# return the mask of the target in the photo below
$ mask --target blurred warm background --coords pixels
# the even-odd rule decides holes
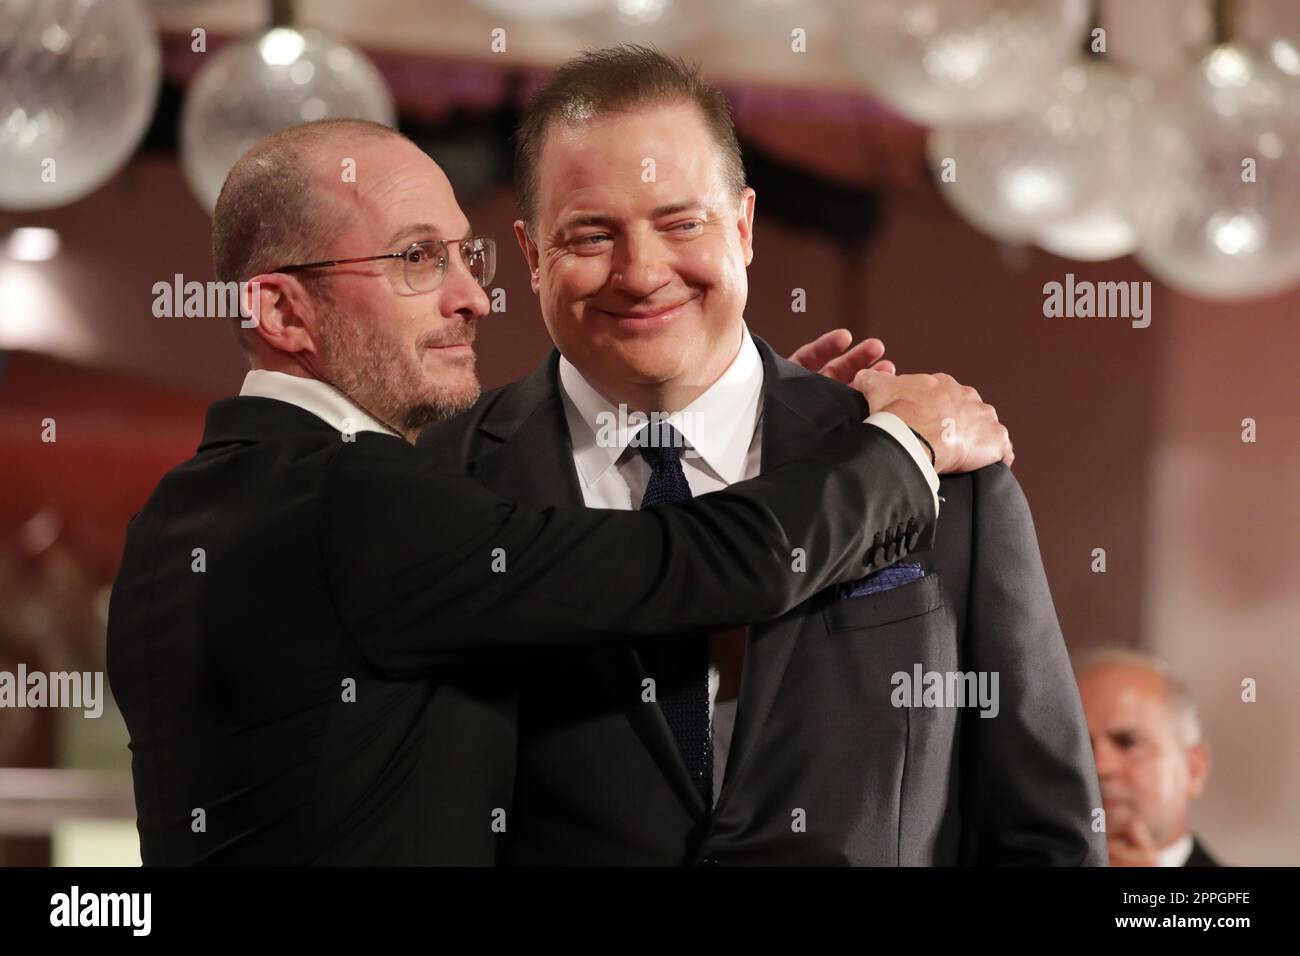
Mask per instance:
[[[126,524],[164,471],[193,453],[208,401],[236,392],[245,369],[222,319],[154,317],[155,282],[210,279],[207,212],[229,164],[254,138],[301,119],[362,115],[398,125],[445,167],[476,231],[503,244],[497,280],[509,306],[479,326],[480,375],[490,387],[530,372],[550,347],[511,236],[515,213],[507,141],[523,99],[547,68],[585,47],[633,39],[693,58],[731,96],[759,209],[747,320],[752,330],[786,353],[831,327],[882,337],[901,371],[945,370],[978,387],[1010,426],[1063,630],[1072,652],[1112,643],[1162,654],[1198,695],[1215,766],[1192,820],[1199,835],[1228,864],[1300,863],[1300,401],[1300,4],[1182,0],[375,0],[0,0],[0,671],[104,670],[104,619]],[[74,710],[0,708],[0,864],[137,862],[125,727],[110,701],[98,720]],[[1149,328],[1123,318],[1045,317],[1045,283],[1151,281]],[[1241,701],[1243,679],[1258,681],[1258,701]],[[805,290],[806,312],[791,311],[796,290]]]

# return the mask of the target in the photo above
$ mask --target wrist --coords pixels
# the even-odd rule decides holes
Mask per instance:
[[[917,430],[909,426],[909,429],[924,446],[930,456],[932,467],[937,467],[937,459],[933,445]]]

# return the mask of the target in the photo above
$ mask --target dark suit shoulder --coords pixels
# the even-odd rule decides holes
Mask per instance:
[[[952,478],[966,478],[970,483],[971,507],[980,510],[985,520],[992,519],[1004,522],[1036,538],[1030,507],[1022,487],[1011,470],[1005,463],[997,462],[964,475],[948,476],[941,478],[941,495],[945,494],[942,487]]]
[[[240,397],[220,400],[210,407],[202,440],[194,455],[164,473],[140,514],[140,518],[156,512],[174,498],[188,506],[196,496],[209,500],[219,494],[221,503],[240,499],[251,487],[292,486],[299,491],[323,478],[342,443],[338,432],[313,415],[287,403],[263,398]]]
[[[813,398],[831,405],[837,414],[842,414],[847,419],[866,418],[871,412],[863,394],[852,387],[823,375],[811,372],[779,356],[765,343],[756,338],[761,351],[767,351],[767,370],[772,380],[767,384],[777,395],[787,398]],[[1019,493],[1019,487],[1006,465],[996,464],[974,472],[941,475],[939,495],[944,499],[940,510],[941,518],[946,515],[950,525],[957,520],[957,514],[967,514],[972,505],[978,475],[982,479],[991,469],[1000,468],[1004,473],[979,483],[985,494],[996,496]],[[1011,486],[1005,485],[1009,478]]]
[[[864,396],[857,390],[836,380],[808,370],[778,355],[765,341],[755,336],[754,341],[764,359],[765,373],[768,377],[764,388],[779,394],[790,396],[802,395],[815,396],[839,406],[845,415],[865,418],[868,413],[868,407]]]

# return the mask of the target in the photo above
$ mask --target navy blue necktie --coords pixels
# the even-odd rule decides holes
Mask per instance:
[[[710,736],[708,686],[708,637],[701,636],[642,646],[639,652],[648,675],[655,680],[656,696],[688,771],[704,799],[706,809],[712,806],[713,755]],[[689,500],[693,495],[682,467],[683,438],[669,423],[658,421],[646,427],[632,441],[651,468],[651,474],[640,507]]]

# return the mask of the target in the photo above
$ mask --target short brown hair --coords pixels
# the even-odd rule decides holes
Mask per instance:
[[[514,173],[518,201],[525,222],[530,230],[535,220],[538,197],[538,167],[549,128],[554,122],[568,121],[653,104],[684,102],[695,103],[721,152],[727,184],[737,196],[746,187],[743,161],[727,96],[703,81],[697,67],[647,46],[626,44],[587,52],[560,65],[529,101],[521,124],[515,136]]]
[[[263,138],[246,151],[228,173],[214,210],[211,233],[214,270],[219,282],[242,281],[286,265],[324,258],[321,251],[331,236],[347,229],[352,213],[319,188],[313,179],[315,151],[327,144],[345,145],[360,138],[406,137],[391,128],[365,120],[347,119],[318,121],[292,126]],[[242,346],[249,347],[236,322],[236,337]]]

